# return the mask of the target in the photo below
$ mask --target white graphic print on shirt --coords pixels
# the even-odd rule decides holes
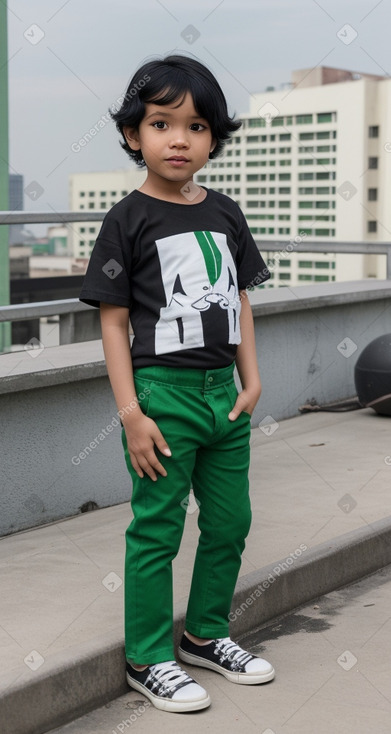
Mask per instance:
[[[184,233],[156,240],[157,251],[160,261],[162,280],[166,296],[166,306],[160,309],[160,317],[155,328],[155,353],[159,354],[204,346],[203,326],[201,313],[209,309],[212,303],[217,304],[225,311],[228,322],[229,335],[228,344],[239,344],[241,340],[239,318],[241,305],[238,291],[236,267],[227,243],[226,235],[218,232],[201,231]]]

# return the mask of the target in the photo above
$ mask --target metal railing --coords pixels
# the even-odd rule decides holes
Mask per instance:
[[[297,253],[373,254],[386,256],[387,268],[386,266],[387,279],[391,280],[391,242],[366,241],[362,242],[309,241],[297,236],[289,240],[275,241],[260,240],[254,237],[257,245],[263,254],[273,252],[281,253],[284,257]],[[77,312],[88,310],[94,308],[80,302],[77,298],[14,305],[0,306],[0,322],[8,322],[35,319],[41,317],[59,315],[60,319],[60,326],[61,344],[72,343],[72,335],[74,331],[74,319]],[[0,212],[0,225],[49,223],[66,224],[74,222],[102,221],[107,212],[89,210],[73,212],[23,212],[19,211],[5,212]]]

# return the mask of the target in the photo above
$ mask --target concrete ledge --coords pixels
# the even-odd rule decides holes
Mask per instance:
[[[341,282],[321,283],[293,287],[289,286],[276,288],[258,289],[249,292],[250,301],[254,317],[312,309],[317,309],[326,307],[388,299],[391,297],[391,282],[387,280],[371,280]]]
[[[287,558],[239,578],[233,601],[231,615],[231,635],[236,638],[312,599],[366,576],[391,563],[391,516],[321,544],[295,558],[289,563]],[[123,639],[109,632],[104,639],[100,638],[57,655],[45,667],[19,676],[17,680],[9,682],[0,694],[0,720],[6,722],[7,734],[40,734],[69,721],[128,691],[124,675],[124,656]],[[175,612],[174,633],[175,645],[179,643],[185,620],[185,605],[177,605]]]

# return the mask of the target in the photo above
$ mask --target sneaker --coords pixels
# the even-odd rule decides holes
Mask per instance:
[[[127,661],[126,666],[126,676],[129,686],[141,692],[159,709],[172,712],[180,712],[193,711],[205,708],[210,705],[211,701],[208,693],[181,668],[176,661],[167,661],[148,666],[145,670],[137,670]]]
[[[197,645],[184,635],[183,635],[178,652],[180,659],[192,665],[208,668],[220,673],[232,682],[243,684],[258,684],[270,681],[276,676],[272,665],[262,658],[255,656],[245,651],[228,637],[216,639],[205,645]]]

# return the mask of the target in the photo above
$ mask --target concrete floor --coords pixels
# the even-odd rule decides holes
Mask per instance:
[[[240,640],[242,647],[271,661],[277,670],[274,682],[258,686],[234,685],[215,672],[189,666],[184,666],[210,693],[212,705],[204,711],[185,714],[175,714],[157,711],[138,692],[132,691],[107,705],[67,725],[54,730],[58,734],[118,734],[134,730],[141,734],[149,734],[153,731],[170,734],[175,728],[183,734],[201,731],[219,733],[263,734],[389,734],[391,717],[390,671],[391,647],[391,566],[365,579],[324,596]]]

